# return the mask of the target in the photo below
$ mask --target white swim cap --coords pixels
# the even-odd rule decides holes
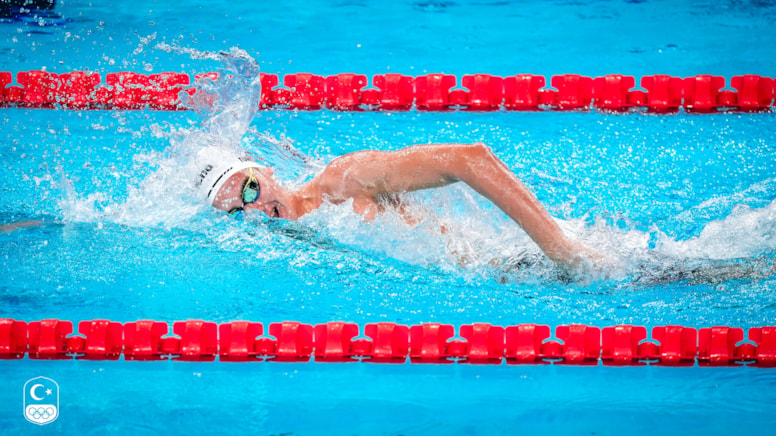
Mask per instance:
[[[200,150],[197,154],[197,166],[200,170],[197,175],[196,184],[202,198],[207,200],[211,204],[222,186],[233,174],[244,169],[251,168],[262,168],[262,166],[246,157],[240,157],[228,151],[216,146],[212,146]]]

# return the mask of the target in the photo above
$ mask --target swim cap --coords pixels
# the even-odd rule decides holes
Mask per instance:
[[[246,157],[240,157],[218,147],[208,147],[201,150],[197,153],[197,164],[200,170],[197,176],[196,184],[202,198],[207,200],[211,204],[222,186],[232,175],[239,171],[249,168],[262,168],[262,166]]]

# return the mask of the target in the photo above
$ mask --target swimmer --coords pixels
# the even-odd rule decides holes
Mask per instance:
[[[358,151],[336,158],[311,180],[294,191],[283,188],[275,180],[273,170],[243,158],[224,159],[211,149],[205,149],[200,153],[201,169],[197,182],[202,196],[213,206],[230,214],[242,211],[261,211],[269,217],[296,220],[318,208],[325,202],[340,204],[351,200],[355,212],[370,220],[387,211],[389,206],[399,205],[396,194],[446,186],[458,182],[463,182],[493,203],[525,230],[547,256],[561,268],[576,272],[589,268],[593,262],[601,260],[602,256],[578,242],[567,237],[536,197],[484,143],[468,144],[440,144],[416,145],[395,151]]]

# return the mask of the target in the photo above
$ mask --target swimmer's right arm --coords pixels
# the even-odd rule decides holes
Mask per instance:
[[[488,146],[480,143],[470,144],[436,144],[412,146],[394,152],[368,151],[352,153],[336,159],[324,172],[324,183],[328,180],[327,192],[343,199],[365,196],[372,198],[381,194],[400,193],[448,185],[457,181],[462,181],[491,201],[524,229],[528,234],[552,260],[564,266],[577,267],[582,260],[595,255],[582,245],[566,237],[562,231],[533,193],[493,154]]]

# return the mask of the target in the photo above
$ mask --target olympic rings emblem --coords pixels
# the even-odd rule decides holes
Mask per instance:
[[[47,420],[53,416],[56,412],[54,408],[50,406],[44,407],[37,407],[39,408],[31,407],[30,410],[31,414],[34,419]]]

